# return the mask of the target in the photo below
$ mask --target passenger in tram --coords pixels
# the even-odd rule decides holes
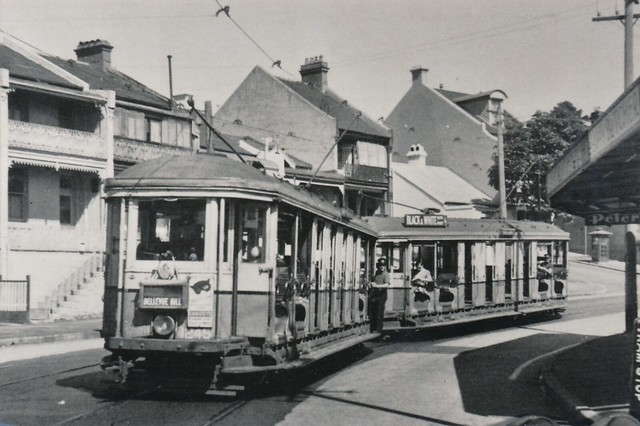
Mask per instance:
[[[549,281],[552,276],[552,271],[550,267],[548,254],[538,258],[537,271],[537,277],[539,282],[538,289],[539,292],[546,292],[549,288]]]
[[[412,271],[414,271],[411,283],[414,290],[414,300],[420,302],[429,302],[430,300],[429,292],[434,290],[434,281],[430,271],[421,264],[417,268],[417,262],[416,262]]]
[[[377,270],[372,282],[370,283],[369,306],[369,313],[371,324],[371,332],[382,332],[384,320],[384,313],[387,296],[387,288],[390,287],[391,277],[387,269],[387,262],[386,258],[382,257],[376,263]]]

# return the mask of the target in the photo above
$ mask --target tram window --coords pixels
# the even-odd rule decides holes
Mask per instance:
[[[138,225],[138,236],[139,242],[136,252],[136,260],[152,260],[164,257],[187,261],[204,261],[204,243],[206,200],[195,200],[179,199],[177,200],[163,200],[143,201],[139,202]]]
[[[303,281],[308,280],[311,267],[311,252],[312,248],[311,245],[312,239],[313,219],[308,216],[302,215],[299,223],[298,240],[297,248],[298,248],[297,258],[298,264],[297,270],[298,280]]]
[[[555,266],[564,266],[565,264],[566,252],[566,243],[562,241],[557,241],[559,242],[555,242],[554,253],[554,257],[553,262]]]
[[[404,270],[403,264],[404,256],[404,248],[400,247],[394,247],[392,251],[392,263],[391,261],[392,268],[392,272],[403,272]]]
[[[438,245],[437,250],[438,253],[437,258],[437,273],[448,273],[457,274],[458,265],[457,264],[457,259],[458,251],[457,242],[443,242]]]
[[[265,260],[266,236],[266,207],[250,206],[243,206],[240,212],[241,223],[242,253],[242,258],[243,262],[254,262],[263,263]]]
[[[538,243],[537,248],[537,260],[539,261],[543,259],[545,256],[549,260],[551,259],[552,251],[552,244],[548,243]]]
[[[278,216],[277,239],[277,252],[276,256],[277,276],[283,279],[288,279],[291,277],[293,256],[292,257],[293,236],[295,221],[295,213],[285,211],[282,207]]]

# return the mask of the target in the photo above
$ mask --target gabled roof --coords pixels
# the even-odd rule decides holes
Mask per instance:
[[[488,91],[481,92],[476,94],[470,94],[441,89],[434,89],[448,99],[455,103],[461,103],[473,100],[484,98],[490,98],[494,94],[500,94],[500,96],[506,98],[506,94],[501,90],[497,89]]]
[[[391,138],[391,130],[385,126],[380,124],[368,117],[360,111],[348,104],[348,102],[340,97],[332,91],[328,89],[324,92],[315,87],[309,85],[305,83],[280,78],[278,79],[298,94],[323,111],[337,120],[339,129],[343,130],[348,128],[349,132],[355,132],[367,135],[372,135],[385,138]],[[359,119],[355,119],[359,114]]]
[[[435,199],[442,204],[474,204],[475,200],[488,199],[492,198],[477,188],[447,167],[420,165],[409,163],[405,163],[393,162],[393,171],[395,173],[417,189]]]
[[[50,55],[43,54],[42,56],[66,71],[87,82],[92,89],[103,90],[112,90],[116,92],[116,100],[132,102],[157,108],[170,110],[169,99],[152,90],[143,84],[112,67],[103,68],[79,61],[69,59],[65,59]]]

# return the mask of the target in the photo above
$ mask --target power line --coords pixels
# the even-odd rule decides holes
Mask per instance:
[[[527,20],[523,20],[510,25],[497,27],[487,29],[463,34],[445,39],[432,42],[423,43],[389,52],[376,53],[366,56],[357,57],[347,61],[333,63],[334,66],[349,65],[364,62],[382,60],[388,58],[435,47],[444,47],[472,40],[474,41],[533,28],[547,24],[549,21],[533,23],[523,27],[518,25],[525,23],[559,16],[571,12],[583,9],[591,6],[581,6],[581,7],[543,15]],[[585,12],[577,15],[572,15],[561,19],[557,19],[552,22],[571,19],[586,15]]]

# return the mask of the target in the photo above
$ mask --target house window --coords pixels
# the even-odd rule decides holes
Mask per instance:
[[[146,140],[150,142],[155,142],[160,143],[162,135],[162,121],[155,119],[147,118],[145,119],[146,131]]]
[[[9,119],[19,121],[29,122],[29,114],[28,99],[22,92],[16,91],[17,92],[10,93],[8,105],[9,109]]]
[[[59,219],[61,224],[72,224],[72,180],[71,176],[62,174],[60,177],[60,184],[59,207]]]
[[[362,165],[385,168],[387,167],[387,151],[385,146],[379,144],[357,141],[357,149],[358,163]]]
[[[27,188],[28,176],[26,168],[18,167],[13,167],[9,169],[9,183],[8,187],[9,197],[8,203],[9,209],[9,220],[14,221],[26,221],[27,217]]]

